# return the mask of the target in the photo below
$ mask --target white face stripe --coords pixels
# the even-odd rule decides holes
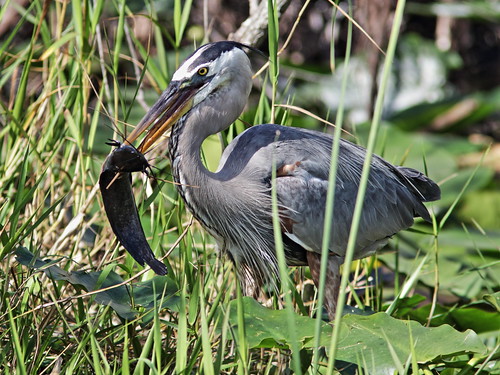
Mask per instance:
[[[206,46],[201,47],[187,60],[179,67],[172,77],[173,82],[174,81],[180,81],[186,78],[188,78],[192,76],[195,70],[197,70],[198,66],[195,67],[191,69],[189,69],[191,66],[209,46],[210,45],[206,45]]]
[[[172,81],[181,81],[192,78],[196,73],[199,68],[205,66],[209,68],[209,74],[220,71],[227,63],[227,58],[232,59],[241,54],[246,56],[245,52],[239,48],[236,47],[222,51],[218,55],[213,57],[213,60],[203,61],[200,58],[204,52],[211,48],[215,48],[213,44],[208,44],[201,47],[179,67],[172,77]]]

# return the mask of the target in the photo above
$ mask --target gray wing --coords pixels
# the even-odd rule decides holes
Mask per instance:
[[[277,191],[280,204],[285,208],[282,213],[284,232],[290,239],[309,251],[320,252],[323,234],[324,214],[327,190],[332,140],[331,136],[322,133],[275,125],[261,125],[249,129],[233,142],[225,152],[221,162],[221,172],[225,171],[225,178],[232,178],[231,174],[252,175],[270,183],[273,157],[277,168]],[[436,184],[419,172],[410,168],[395,167],[378,156],[374,156],[357,239],[355,258],[361,258],[370,254],[385,244],[390,236],[413,225],[413,217],[420,216],[430,221],[428,212],[421,202],[439,199],[439,189]],[[365,155],[365,149],[341,139],[335,196],[334,217],[331,229],[330,251],[340,256],[345,254],[363,162]],[[231,158],[232,152],[237,147],[240,158]]]

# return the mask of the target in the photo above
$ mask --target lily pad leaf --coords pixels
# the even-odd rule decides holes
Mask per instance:
[[[315,320],[305,316],[297,315],[294,316],[294,326],[291,331],[288,322],[288,313],[283,310],[279,310],[269,309],[264,307],[252,298],[248,297],[243,297],[243,304],[246,337],[251,348],[269,348],[273,347],[286,348],[290,346],[291,340],[295,337],[304,347],[314,337]],[[237,326],[238,322],[237,309],[237,300],[232,300],[230,306],[231,308],[229,321],[231,325]],[[331,330],[331,326],[323,322],[322,327],[323,336],[329,334]]]
[[[475,332],[468,330],[462,333],[447,325],[432,328],[428,328],[415,321],[404,321],[396,319],[384,313],[377,313],[369,316],[353,315],[345,315],[342,319],[336,359],[357,364],[362,367],[369,366],[365,369],[370,373],[390,373],[395,369],[394,354],[403,364],[414,352],[417,362],[427,362],[435,359],[459,354],[474,353],[485,354],[486,348]],[[245,330],[249,346],[254,348],[267,347],[282,347],[289,348],[293,336],[299,341],[303,348],[311,348],[314,344],[313,340],[315,320],[307,317],[296,315],[294,327],[290,329],[287,319],[287,311],[269,310],[250,298],[243,298]],[[331,340],[332,326],[324,322],[321,328],[321,345],[328,348]],[[237,326],[237,308],[236,301],[232,302],[230,322],[233,326]]]
[[[415,321],[405,321],[396,319],[384,313],[379,313],[369,316],[361,316],[347,315],[342,318],[337,354],[337,359],[360,364],[372,364],[374,368],[367,368],[368,372],[380,373],[382,369],[393,370],[395,366],[393,357],[394,352],[403,364],[411,357],[413,349],[417,362],[427,362],[435,359],[459,354],[472,353],[485,354],[486,348],[476,333],[471,330],[460,332],[448,325],[428,328]],[[329,338],[324,338],[323,343],[328,346]]]
[[[176,310],[178,305],[178,298],[176,294],[179,289],[173,280],[164,276],[157,276],[144,282],[134,283],[132,288],[126,285],[120,285],[124,281],[116,272],[108,271],[104,277],[103,272],[66,271],[58,266],[53,262],[46,261],[37,257],[27,249],[20,246],[15,252],[16,260],[21,264],[32,269],[42,271],[51,279],[59,281],[66,281],[75,286],[83,287],[87,292],[100,291],[93,295],[94,301],[102,305],[109,306],[122,318],[131,320],[137,318],[139,313],[134,306],[142,306],[147,309],[153,308],[156,300],[161,307]],[[150,320],[147,313],[143,318],[144,323]],[[134,299],[135,305],[131,304]],[[111,287],[110,289],[102,290]]]

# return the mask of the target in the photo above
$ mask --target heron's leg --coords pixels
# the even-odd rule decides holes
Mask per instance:
[[[340,284],[340,275],[339,271],[340,263],[340,258],[330,255],[328,261],[326,275],[324,294],[324,305],[330,321],[334,321]],[[310,251],[307,251],[307,260],[313,280],[317,288],[319,288],[321,254]]]

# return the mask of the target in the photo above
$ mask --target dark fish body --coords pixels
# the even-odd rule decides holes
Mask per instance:
[[[137,262],[144,266],[145,262],[156,273],[160,275],[167,275],[167,268],[162,262],[156,259],[146,239],[139,217],[131,185],[131,172],[144,172],[150,166],[144,156],[132,146],[112,143],[117,146],[107,158],[102,169],[99,180],[100,188],[107,216],[113,231],[121,244],[132,256]]]

